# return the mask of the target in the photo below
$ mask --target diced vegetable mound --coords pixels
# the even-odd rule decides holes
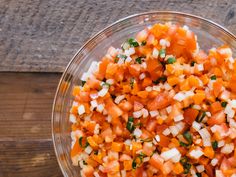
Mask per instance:
[[[74,101],[72,105],[69,118],[72,123],[71,132],[72,143],[71,148],[71,157],[73,164],[81,166],[81,175],[87,177],[93,176],[98,177],[130,177],[141,176],[145,177],[182,176],[202,176],[207,177],[219,176],[230,177],[236,175],[236,118],[235,114],[236,106],[236,63],[232,55],[232,50],[226,45],[210,49],[207,53],[200,49],[194,33],[185,27],[168,23],[166,24],[156,24],[141,31],[134,37],[128,39],[118,48],[110,47],[100,62],[93,62],[88,70],[81,78],[82,84],[74,87],[73,91]]]

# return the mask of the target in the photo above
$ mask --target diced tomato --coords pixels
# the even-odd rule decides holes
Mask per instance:
[[[170,100],[167,94],[163,93],[161,93],[157,95],[156,98],[155,98],[151,101],[148,102],[147,107],[150,111],[156,110],[158,109],[162,109],[166,107],[170,104]]]
[[[213,116],[209,118],[207,122],[208,124],[208,125],[212,126],[216,124],[220,125],[221,124],[225,122],[225,120],[226,122],[225,115],[224,111],[219,111],[221,112],[218,112],[213,115],[211,115]]]
[[[197,117],[199,113],[199,111],[195,109],[191,108],[189,108],[185,110],[183,115],[184,117],[184,123],[185,121],[188,125],[192,125],[192,124],[195,120]]]

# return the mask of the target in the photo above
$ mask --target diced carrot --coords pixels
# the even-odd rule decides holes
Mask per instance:
[[[221,83],[218,81],[217,81],[213,83],[213,92],[216,98],[219,94],[220,94],[222,90],[221,91],[222,87],[222,83]]]
[[[180,83],[180,90],[185,91],[186,91],[190,90],[191,86],[190,88],[189,81],[187,79],[185,80],[184,81]]]
[[[138,77],[140,75],[141,67],[139,64],[131,64],[133,65],[129,65],[129,68],[128,66],[130,74],[133,76]]]
[[[142,83],[142,87],[146,88],[146,87],[151,85],[152,84],[152,80],[148,77],[145,77]]]
[[[211,159],[213,159],[215,154],[215,153],[212,147],[210,146],[206,147],[205,147],[203,151],[205,156]]]
[[[111,149],[116,152],[122,152],[123,147],[123,143],[121,142],[112,142],[112,144]]]
[[[226,121],[225,116],[225,115],[224,111],[219,111],[221,112],[218,112],[213,115],[209,118],[207,122],[208,124],[208,125],[212,126],[216,124],[220,125],[221,124],[225,122]]]
[[[80,91],[80,87],[78,86],[74,86],[73,90],[72,95],[75,96],[79,95]]]
[[[147,98],[149,93],[146,91],[140,91],[136,94],[140,97],[143,98]]]
[[[142,149],[142,144],[139,142],[132,142],[132,152],[134,156],[138,150]]]
[[[180,174],[183,173],[184,170],[182,164],[178,162],[179,163],[174,164],[173,172],[176,174]]]
[[[179,83],[179,78],[175,76],[169,76],[167,79],[168,84],[172,86],[173,86]]]
[[[216,101],[217,102],[212,103],[210,107],[211,113],[214,114],[217,112],[222,110],[223,109],[220,102]]]
[[[79,143],[77,139],[70,153],[71,157],[73,157],[77,155],[79,155],[79,154],[82,150],[82,149],[79,145]]]
[[[191,108],[187,108],[189,109],[184,110],[184,115],[183,113],[184,119],[184,123],[185,121],[188,125],[192,125],[193,121],[195,121],[196,117],[198,116],[199,112],[198,110]]]
[[[127,171],[132,169],[132,160],[127,160],[123,162],[124,167],[124,171],[125,169]]]
[[[196,93],[193,97],[194,103],[198,105],[202,103],[202,101],[205,99],[206,95],[205,97],[205,93],[206,92],[202,91],[198,90],[200,91],[196,91]]]
[[[154,153],[150,159],[149,161],[150,165],[151,165],[157,169],[159,170],[163,170],[163,164],[164,160],[156,153]]]
[[[115,105],[111,99],[110,99],[106,100],[106,102],[105,107],[108,112],[108,114],[112,116],[114,118],[121,116],[123,113],[123,112],[116,104]]]
[[[161,93],[157,95],[156,98],[155,98],[152,100],[148,102],[147,107],[150,111],[160,109],[167,107],[170,103],[170,100],[167,94],[163,93]]]
[[[209,79],[206,74],[205,74],[201,76],[200,79],[203,83],[203,85],[204,85],[208,84],[209,80]]]
[[[88,136],[90,137],[87,137],[87,140],[89,144],[92,148],[97,149],[98,148],[98,144],[97,144],[92,136]]]
[[[197,79],[198,78],[192,75],[188,78],[189,82],[189,85],[192,87],[198,87],[199,85],[199,80]]]

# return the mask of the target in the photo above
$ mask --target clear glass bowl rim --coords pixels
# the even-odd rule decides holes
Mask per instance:
[[[98,36],[106,32],[107,31],[109,31],[109,29],[119,24],[120,23],[136,17],[148,15],[179,15],[185,17],[196,19],[197,19],[205,23],[207,23],[216,27],[223,31],[224,33],[232,38],[236,41],[236,37],[234,34],[224,27],[213,21],[199,16],[181,12],[175,11],[148,11],[150,12],[146,12],[134,14],[120,19],[113,23],[109,25],[95,34],[86,42],[82,46],[75,54],[70,61],[66,67],[61,77],[58,85],[56,91],[54,98],[52,110],[51,124],[53,145],[57,160],[58,163],[63,174],[63,176],[67,176],[62,165],[58,156],[58,151],[56,146],[56,142],[54,134],[54,118],[55,106],[58,95],[59,90],[65,77],[68,70],[76,58],[79,53],[86,49],[88,45],[94,41]]]

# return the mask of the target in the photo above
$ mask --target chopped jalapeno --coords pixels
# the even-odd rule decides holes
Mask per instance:
[[[212,143],[212,147],[215,151],[218,147],[218,143],[219,142],[215,141],[213,142]]]
[[[139,45],[137,41],[133,38],[129,38],[128,41],[129,45],[132,47],[138,47]]]
[[[82,81],[82,86],[84,86],[86,82],[87,81]]]
[[[141,46],[145,46],[147,42],[146,41],[142,41],[141,44]]]
[[[180,161],[180,163],[183,165],[184,169],[184,173],[183,171],[184,174],[188,174],[191,168],[191,164],[188,162],[188,158],[187,157],[183,157]]]
[[[189,145],[181,141],[179,142],[180,146],[184,147],[188,147]]]
[[[142,153],[139,154],[139,155],[135,157],[132,163],[132,168],[135,169],[138,167],[140,167],[143,161],[143,159],[146,155]]]
[[[84,137],[80,137],[79,140],[79,144],[81,148],[85,148],[90,144],[86,141],[88,140]]]
[[[133,132],[135,128],[134,125],[134,118],[133,117],[129,117],[128,120],[127,125],[126,123],[126,127],[129,131],[131,134]]]
[[[138,57],[138,59],[137,57],[135,61],[140,64],[142,63],[142,57]]]
[[[171,57],[167,59],[167,64],[172,64],[176,62],[176,59],[173,57]]]
[[[192,144],[192,136],[189,131],[187,131],[183,133],[184,138],[188,141],[189,144]]]
[[[221,105],[222,107],[226,107],[227,106],[227,102],[222,102]]]
[[[216,80],[216,76],[214,75],[210,77],[212,81],[213,80]]]
[[[196,120],[198,121],[196,122],[202,122],[202,121],[206,115],[206,112],[204,111],[199,111],[199,113]]]
[[[161,58],[165,58],[166,53],[165,49],[161,49],[159,52],[159,54]]]
[[[134,84],[134,78],[131,78],[130,81],[130,85],[133,90]]]
[[[202,177],[201,173],[196,173],[197,177]]]
[[[193,61],[190,63],[190,66],[195,66],[193,65],[197,62]]]

